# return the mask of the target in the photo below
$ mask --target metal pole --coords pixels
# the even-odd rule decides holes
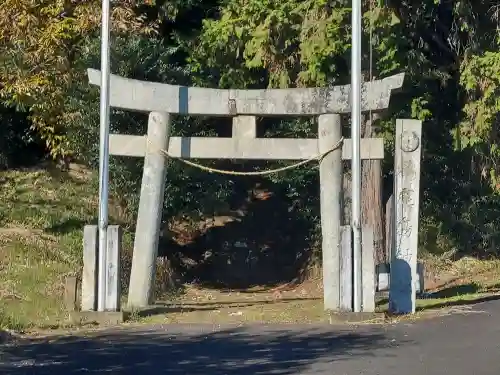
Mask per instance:
[[[110,0],[102,0],[102,19],[101,42],[101,79],[100,102],[100,120],[99,185],[99,226],[98,291],[98,296],[97,307],[98,311],[104,311],[106,304],[106,265],[107,261],[106,257],[107,239],[108,215],[108,198],[109,194],[108,190],[109,174],[109,127],[110,107],[109,103],[110,69],[110,49],[109,45],[110,33]]]
[[[352,171],[352,217],[353,239],[353,296],[354,304],[353,309],[355,313],[361,311],[361,244],[361,162],[360,149],[361,127],[361,57],[362,23],[362,4],[361,0],[352,0],[352,38],[351,61],[351,127],[352,149],[353,154],[351,163]]]

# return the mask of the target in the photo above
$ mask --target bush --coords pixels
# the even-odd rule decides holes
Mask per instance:
[[[44,155],[44,148],[37,136],[31,129],[27,114],[22,112],[18,112],[13,108],[4,107],[0,105],[0,170],[22,166],[29,166],[40,161]]]

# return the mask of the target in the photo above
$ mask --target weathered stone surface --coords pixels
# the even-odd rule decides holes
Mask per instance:
[[[338,311],[340,308],[340,263],[341,241],[341,211],[342,177],[342,163],[341,150],[339,149],[330,153],[321,160],[320,165],[320,204],[321,216],[323,272],[324,306],[325,310]],[[337,143],[342,136],[341,120],[339,115],[320,115],[318,121],[318,127],[319,147],[322,152],[329,150]]]
[[[107,285],[106,290],[107,296],[106,294],[105,309],[107,311],[120,311],[121,287],[120,289],[121,281],[121,261],[122,231],[119,225],[109,225],[107,231],[107,252],[106,281]]]
[[[167,147],[170,128],[170,114],[152,112],[149,117],[147,151],[144,162],[143,174],[136,228],[128,300],[128,306],[133,307],[143,307],[151,304],[154,282],[155,270],[163,206],[164,190],[166,179],[166,157],[160,152]]]
[[[362,243],[361,266],[362,296],[362,312],[375,312],[375,254],[373,230],[370,226],[363,226],[362,231]]]
[[[256,138],[226,138],[204,137],[170,137],[168,152],[170,156],[177,157],[199,159],[235,159],[258,160],[305,160],[316,156],[320,153],[318,139]],[[114,134],[110,136],[110,155],[144,157],[148,146],[146,137],[129,135]],[[372,159],[384,159],[384,146],[382,138],[361,139],[361,156],[363,160]],[[342,150],[342,160],[350,160],[352,156],[352,139],[344,139]]]
[[[352,288],[353,284],[352,265],[352,230],[350,225],[341,226],[341,242],[340,265],[340,311],[353,311],[353,301]]]
[[[376,291],[382,292],[384,291],[388,291],[390,287],[390,264],[378,264],[376,267]],[[414,280],[416,293],[422,293],[425,291],[425,287],[424,266],[420,261],[417,265],[417,274]]]
[[[422,122],[417,120],[397,120],[396,129],[395,156],[395,176],[394,181],[395,203],[395,247],[391,262],[390,293],[390,300],[389,307],[392,314],[410,314],[415,312],[416,306],[416,285],[419,220],[419,205],[421,146],[422,128]]]
[[[95,311],[97,308],[97,277],[98,269],[97,264],[98,256],[98,229],[97,225],[84,225],[83,242],[83,265],[81,293],[82,293],[81,302],[81,311]]]
[[[111,75],[110,84],[110,105],[114,107],[131,110],[150,112],[154,111],[171,113],[175,114],[232,116],[241,115],[317,115],[331,113],[350,113],[350,85],[321,88],[250,90],[229,90],[179,86],[128,79],[115,75]],[[401,73],[384,79],[365,83],[362,90],[362,111],[376,111],[388,108],[391,93],[402,87],[405,74]],[[94,85],[100,85],[100,78],[101,74],[99,70],[88,69],[89,82]]]
[[[237,116],[233,118],[232,131],[232,139],[241,139],[246,140],[256,138],[257,134],[257,130],[256,117],[254,116]]]
[[[76,304],[77,300],[78,281],[76,276],[70,276],[65,279],[64,299],[64,303],[67,311],[75,311],[77,308]]]
[[[386,204],[386,214],[385,218],[386,232],[386,237],[385,241],[386,251],[387,260],[390,262],[394,253],[395,239],[395,221],[394,223],[395,218],[394,195],[395,194],[391,194]]]

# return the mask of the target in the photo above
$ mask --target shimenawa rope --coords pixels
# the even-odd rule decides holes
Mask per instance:
[[[160,152],[165,156],[179,161],[185,164],[198,169],[211,173],[215,173],[227,175],[240,176],[260,176],[278,173],[293,169],[299,167],[315,160],[320,161],[326,156],[332,152],[336,150],[343,145],[344,137],[341,137],[337,143],[329,150],[323,153],[317,155],[313,157],[290,165],[270,170],[260,171],[241,172],[237,171],[225,170],[218,169],[199,164],[182,158],[170,155],[167,150],[161,149]],[[150,142],[147,138],[148,143]]]

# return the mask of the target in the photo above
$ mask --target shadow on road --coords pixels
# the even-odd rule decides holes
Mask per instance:
[[[337,361],[358,356],[369,357],[374,349],[381,346],[384,336],[378,333],[333,332],[329,329],[310,327],[299,330],[295,328],[272,330],[264,327],[244,328],[237,328],[213,332],[208,328],[204,332],[195,326],[178,326],[173,328],[131,332],[123,330],[118,330],[111,333],[94,333],[85,337],[70,336],[51,339],[36,339],[3,348],[0,359],[0,372],[12,375],[31,374],[42,374],[63,375],[86,373],[100,373],[141,375],[150,374],[218,374],[236,375],[255,374],[292,374],[303,373],[312,363]]]

